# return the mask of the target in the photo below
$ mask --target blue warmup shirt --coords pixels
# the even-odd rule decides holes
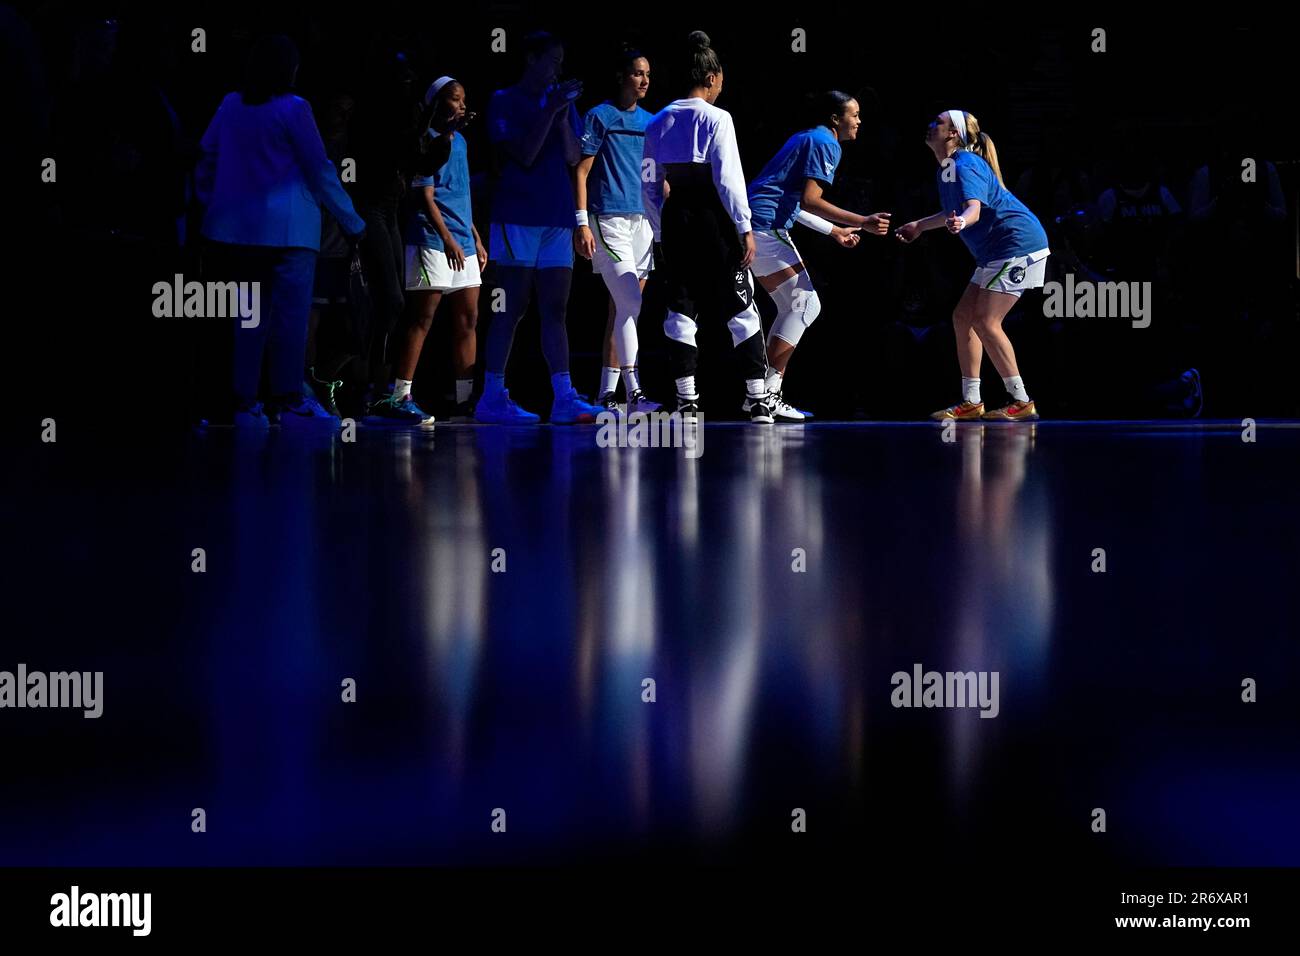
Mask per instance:
[[[1025,256],[1049,248],[1048,238],[1040,222],[1028,208],[1000,183],[991,166],[979,156],[966,150],[958,150],[953,156],[956,169],[955,182],[944,182],[942,164],[938,174],[938,189],[945,213],[956,211],[960,215],[967,200],[977,200],[981,203],[980,220],[958,233],[980,266],[1006,259]]]
[[[571,104],[552,123],[540,151],[530,166],[524,167],[502,150],[500,174],[495,184],[491,208],[491,221],[496,223],[546,227],[575,228],[575,211],[569,166],[565,158],[562,123],[570,122],[576,137],[582,134],[576,111]],[[515,87],[494,92],[488,108],[489,135],[494,144],[518,142],[541,110],[541,97],[534,98]]]
[[[276,95],[263,104],[247,105],[239,92],[226,95],[201,140],[202,155],[194,173],[197,196],[206,207],[201,233],[209,239],[231,244],[319,250],[322,207],[350,234],[360,233],[365,227],[326,152],[311,109],[306,100],[291,94]]]
[[[612,103],[606,102],[595,107],[586,114],[581,149],[583,156],[595,156],[587,182],[588,210],[597,215],[624,215],[643,214],[641,175],[646,126],[653,115],[639,106],[630,111],[620,109]]]
[[[439,250],[445,252],[444,243],[426,212],[422,191],[424,187],[433,186],[435,190],[435,202],[448,229],[467,257],[477,252],[473,236],[469,170],[466,141],[460,133],[453,133],[452,146],[448,160],[433,176],[412,178],[411,209],[407,219],[404,239],[406,244]]]
[[[747,188],[753,228],[757,230],[788,229],[793,225],[805,184],[808,178],[831,184],[842,154],[842,149],[834,134],[824,125],[794,134]]]

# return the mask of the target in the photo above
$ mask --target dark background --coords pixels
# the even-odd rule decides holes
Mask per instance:
[[[655,71],[646,107],[655,110],[682,92],[670,63],[689,29],[706,29],[722,59],[727,81],[719,105],[733,113],[747,175],[753,176],[791,133],[806,126],[800,106],[807,93],[838,87],[859,97],[865,121],[858,142],[847,147],[830,199],[855,210],[893,212],[895,225],[937,211],[933,158],[921,141],[927,122],[942,108],[973,111],[999,148],[1007,183],[1048,226],[1054,278],[1060,278],[1071,252],[1103,277],[1156,283],[1152,328],[1136,331],[1124,320],[1047,321],[1038,294],[1027,295],[1008,323],[1030,390],[1049,417],[1138,417],[1164,414],[1149,389],[1194,366],[1205,378],[1206,415],[1292,416],[1300,410],[1287,376],[1296,341],[1296,141],[1288,33],[1263,18],[1227,20],[1017,12],[943,22],[932,10],[887,14],[877,7],[818,15],[675,4],[635,7],[621,20],[616,6],[403,4],[347,10],[317,5],[220,4],[157,8],[52,4],[0,8],[13,148],[5,150],[16,215],[10,286],[13,398],[52,413],[93,415],[101,405],[136,408],[156,419],[183,422],[201,411],[192,392],[205,347],[193,321],[153,319],[151,285],[178,272],[197,273],[199,211],[188,188],[197,142],[222,96],[239,85],[245,50],[262,32],[287,32],[303,51],[298,90],[315,104],[360,86],[377,62],[404,50],[423,85],[444,72],[461,79],[481,120],[468,131],[471,169],[484,174],[489,157],[481,115],[491,92],[517,79],[518,56],[490,53],[491,29],[506,28],[508,51],[531,29],[546,27],[567,41],[566,73],[585,80],[584,111],[608,95],[612,57],[625,39],[644,49]],[[916,418],[957,396],[949,315],[973,266],[961,242],[936,232],[907,250],[893,239],[867,238],[851,252],[800,228],[796,235],[825,305],[791,364],[786,393],[800,405],[832,417]],[[1095,217],[1096,197],[1130,169],[1144,167],[1187,208],[1189,177],[1207,162],[1220,182],[1233,182],[1246,155],[1259,160],[1259,188],[1209,222],[1172,221],[1118,237]],[[603,283],[579,262],[569,317],[575,384],[594,393],[606,302]],[[521,324],[510,371],[512,391],[525,405],[541,407],[550,395],[533,315]],[[723,330],[707,322],[701,382],[714,400],[705,413],[724,418],[740,397]],[[645,379],[654,396],[669,396],[654,283],[640,325]],[[1253,212],[1269,160],[1276,164],[1288,198],[1287,222],[1266,224]],[[450,383],[446,350],[435,336],[422,361],[416,395],[446,391]],[[40,158],[58,158],[58,184],[39,182]],[[207,53],[191,53],[190,30],[207,30]],[[1093,27],[1107,30],[1107,53],[1090,52]],[[806,29],[808,53],[791,52],[791,30]],[[986,399],[1000,399],[995,372],[985,363]],[[481,176],[475,206],[485,210],[489,184]],[[491,319],[484,298],[480,334]]]
[[[1288,189],[1288,222],[1267,230],[1249,217],[1160,230],[1153,327],[1046,322],[1031,298],[1012,332],[1032,391],[1048,415],[1149,414],[1125,396],[1191,365],[1201,369],[1212,415],[1294,416],[1296,142],[1290,33],[1277,23],[1104,18],[1110,52],[1090,54],[1090,18],[928,7],[896,22],[872,6],[804,21],[756,8],[638,7],[620,24],[609,5],[557,9],[417,6],[340,11],[243,5],[156,11],[49,5],[0,9],[6,115],[5,402],[22,435],[0,477],[0,538],[12,546],[0,598],[12,612],[2,665],[106,671],[106,717],[8,711],[0,746],[0,866],[656,863],[673,868],[654,889],[694,901],[734,886],[682,883],[682,862],[737,862],[805,888],[836,880],[872,929],[898,917],[869,879],[937,910],[915,933],[946,923],[994,934],[1022,887],[1107,919],[1120,890],[1245,889],[1242,875],[1092,881],[1077,895],[1061,873],[1099,866],[1292,866],[1299,857],[1293,585],[1297,563],[1293,428],[1275,428],[1245,445],[1234,428],[1072,426],[966,429],[949,445],[927,428],[711,429],[698,476],[680,456],[610,456],[579,429],[362,430],[354,455],[334,440],[241,445],[238,433],[186,433],[203,339],[193,323],[152,319],[152,283],[194,270],[197,212],[185,192],[197,141],[258,32],[289,31],[303,47],[302,91],[316,101],[365,79],[365,63],[401,45],[425,81],[444,72],[461,77],[476,108],[515,77],[515,63],[488,53],[489,29],[551,26],[569,39],[569,71],[586,79],[591,106],[606,55],[627,35],[643,43],[656,69],[650,108],[677,94],[659,53],[696,26],[711,33],[728,71],[725,95],[751,175],[795,128],[802,94],[834,85],[860,96],[869,121],[842,164],[834,199],[907,219],[937,211],[933,162],[921,134],[937,109],[970,108],[998,143],[1008,181],[1050,228],[1054,250],[1095,248],[1096,268],[1140,280],[1106,235],[1063,233],[1052,218],[1084,208],[1144,153],[1185,207],[1189,175],[1206,161],[1274,160]],[[790,366],[790,397],[826,415],[916,418],[957,396],[948,314],[972,267],[959,240],[932,234],[912,248],[869,238],[852,253],[799,233],[826,307]],[[888,674],[915,661],[966,663],[972,653],[1007,671],[1004,719],[887,709]],[[578,387],[594,388],[604,311],[602,282],[579,264],[570,323]],[[644,674],[641,645],[619,642],[624,603],[655,623],[663,692],[658,723],[616,689]],[[725,681],[755,633],[766,635],[751,730],[731,734]],[[527,406],[547,399],[534,319],[520,329],[510,387]],[[175,900],[198,876],[149,876],[160,926],[210,899]],[[790,551],[817,528],[827,544],[801,592],[781,583]],[[694,782],[751,760],[747,774],[714,783],[725,825],[703,829]],[[648,387],[667,394],[654,298],[641,325]],[[716,335],[705,357],[710,399],[738,387]],[[490,842],[484,809],[510,802],[513,843]],[[501,543],[511,551],[512,577],[493,582],[476,556]],[[360,674],[364,705],[340,717],[339,674]],[[443,351],[430,347],[416,394],[444,383]],[[28,410],[58,417],[60,442],[39,445]],[[810,809],[809,841],[785,841],[793,805]],[[754,907],[750,922],[809,921],[788,906]],[[1085,824],[1094,805],[1111,809],[1111,834],[1100,842]],[[213,830],[199,843],[186,825],[194,805],[210,810]],[[1085,557],[1099,543],[1111,548],[1113,573],[1094,576]],[[355,911],[323,894],[321,921],[347,924]],[[60,874],[18,877],[47,896],[71,883]],[[989,900],[979,922],[952,920],[953,903]],[[191,574],[188,555],[200,543],[213,555],[210,576]],[[1262,677],[1259,704],[1238,702],[1243,674]],[[470,130],[471,166],[486,169],[482,126]],[[59,157],[59,184],[39,183],[43,155]],[[1059,169],[1044,187],[1020,190],[1024,173]],[[102,22],[117,16],[117,51],[106,59]],[[655,784],[644,810],[634,797],[640,767]],[[208,29],[208,53],[189,53],[192,26]],[[789,31],[808,28],[809,53],[790,53]],[[572,894],[573,911],[600,911],[599,895]],[[434,919],[463,912],[432,890]],[[33,897],[22,917],[45,921],[45,901]],[[602,868],[602,888],[639,901]]]

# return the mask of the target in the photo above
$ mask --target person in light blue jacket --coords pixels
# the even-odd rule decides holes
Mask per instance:
[[[260,282],[257,320],[235,322],[233,387],[236,405],[234,420],[236,427],[265,427],[273,421],[288,424],[315,421],[339,421],[302,390],[302,373],[315,267],[321,231],[321,206],[326,207],[353,241],[364,233],[364,221],[357,215],[326,152],[308,102],[290,92],[298,69],[298,52],[290,39],[280,36],[261,39],[252,50],[245,89],[226,95],[201,140],[202,155],[196,171],[196,190],[206,209],[201,232],[209,244],[204,256],[224,281]],[[257,398],[264,351],[269,353],[270,402],[265,414]]]

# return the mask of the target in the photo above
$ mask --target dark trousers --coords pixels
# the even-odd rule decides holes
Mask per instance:
[[[700,315],[727,322],[754,309],[753,282],[748,269],[741,267],[742,250],[735,226],[725,212],[709,176],[678,176],[671,179],[671,193],[663,208],[661,224],[662,242],[656,268],[665,284],[669,309],[698,323]],[[760,323],[755,333],[733,347],[745,379],[762,379],[766,373],[766,355]],[[666,324],[667,346],[674,378],[695,374],[698,360],[697,347],[675,338]]]
[[[268,375],[271,398],[290,401],[301,396],[308,325],[317,252],[306,248],[244,246],[212,242],[205,263],[205,275],[211,281],[246,283],[257,283],[256,313],[249,317],[236,317],[230,320],[234,335],[232,387],[236,406],[246,406],[257,401],[264,357],[269,361]]]
[[[399,205],[397,200],[370,201],[363,200],[357,203],[357,212],[366,222],[366,234],[362,244],[362,253],[371,299],[371,315],[366,337],[366,347],[370,370],[369,375],[371,383],[382,384],[387,381],[388,341],[402,316],[404,307],[404,248],[399,225]]]

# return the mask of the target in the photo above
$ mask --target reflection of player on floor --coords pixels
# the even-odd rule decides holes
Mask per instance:
[[[699,398],[694,377],[699,356],[695,341],[697,311],[727,317],[735,352],[743,369],[752,422],[772,424],[765,381],[767,367],[759,313],[753,302],[753,284],[749,268],[755,256],[755,243],[732,117],[714,105],[723,87],[723,70],[706,34],[697,31],[689,37],[685,65],[692,84],[685,98],[674,101],[654,117],[646,129],[645,156],[649,163],[643,185],[646,210],[661,246],[654,258],[663,271],[670,299],[665,331],[676,383],[678,412],[688,419],[699,415]]]
[[[605,363],[597,405],[613,410],[619,408],[614,394],[621,375],[625,388],[628,414],[653,412],[661,407],[644,396],[639,382],[637,319],[641,309],[645,284],[652,265],[653,230],[645,216],[641,190],[644,130],[652,115],[638,105],[649,88],[650,64],[637,50],[625,48],[619,60],[617,102],[607,101],[587,112],[581,147],[583,158],[574,171],[578,226],[574,239],[577,252],[593,262],[593,268],[602,275],[611,297],[604,347]]]
[[[788,231],[796,221],[824,235],[830,235],[846,249],[857,245],[861,228],[876,236],[888,233],[889,212],[864,216],[837,207],[823,198],[823,188],[832,182],[842,154],[841,143],[854,140],[861,124],[857,101],[842,92],[830,91],[817,98],[814,126],[792,136],[749,186],[748,194],[757,249],[753,270],[759,284],[771,295],[779,310],[766,341],[770,367],[766,380],[776,421],[799,422],[813,416],[792,407],[781,397],[785,367],[804,332],[821,311],[820,300]]]
[[[906,224],[897,231],[901,242],[913,242],[922,232],[942,228],[961,236],[978,265],[953,315],[964,400],[931,415],[934,420],[1030,420],[1039,417],[1019,374],[1012,344],[1001,327],[1004,317],[1026,289],[1043,287],[1048,247],[1047,235],[1038,220],[1004,185],[994,144],[971,114],[954,109],[940,114],[930,125],[926,141],[939,162],[938,185],[944,208],[951,211]],[[1005,407],[986,413],[980,397],[980,365],[985,349],[1013,400]]]

